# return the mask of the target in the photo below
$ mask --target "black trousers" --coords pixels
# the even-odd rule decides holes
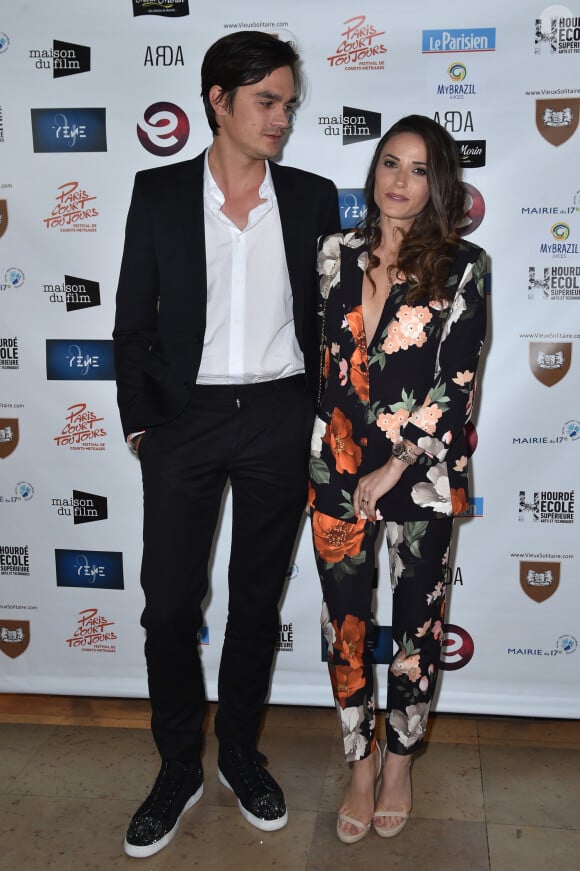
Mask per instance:
[[[263,704],[266,697],[279,625],[278,606],[307,494],[307,469],[313,411],[304,376],[245,386],[196,386],[188,409],[172,422],[147,431],[141,441],[140,454],[144,495],[144,545],[141,578],[146,603],[141,622],[146,631],[145,651],[152,712],[152,732],[162,758],[198,761],[201,750],[201,731],[205,710],[205,693],[197,634],[203,622],[201,604],[208,590],[208,563],[223,495],[228,478],[231,483],[233,513],[228,577],[229,605],[218,682],[219,705],[215,723],[217,738],[225,744],[255,744]]]

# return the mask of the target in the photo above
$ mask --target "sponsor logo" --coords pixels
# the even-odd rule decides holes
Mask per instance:
[[[384,31],[377,29],[374,24],[368,23],[365,15],[359,15],[344,21],[344,29],[340,34],[340,39],[334,54],[326,58],[332,68],[342,68],[348,71],[373,71],[384,70],[384,62],[383,57],[388,50],[380,38],[385,35]]]
[[[338,116],[319,116],[318,123],[323,129],[324,136],[342,136],[342,144],[346,145],[378,139],[381,135],[381,114],[368,110],[360,109],[347,106],[343,106],[343,114]]]
[[[465,586],[464,585],[463,577],[461,567],[457,567],[453,568],[451,566],[447,565],[445,569],[445,586],[449,587],[453,587],[457,585]]]
[[[294,648],[293,639],[293,622],[282,624],[279,625],[279,632],[278,639],[276,643],[276,650],[283,652],[293,652]]]
[[[524,647],[507,647],[507,655],[531,657],[544,656],[552,657],[564,654],[569,654],[574,653],[577,649],[577,641],[575,637],[571,635],[565,634],[556,639],[554,646],[546,648],[540,647],[534,647],[530,648]]]
[[[34,61],[34,68],[39,69],[53,69],[53,78],[58,78],[90,71],[90,57],[91,51],[90,47],[54,40],[52,49],[30,49],[29,58]]]
[[[58,228],[61,232],[96,232],[97,224],[90,219],[98,217],[99,213],[95,206],[87,204],[94,203],[97,198],[81,188],[78,181],[69,181],[59,186],[55,204],[49,217],[43,219],[46,229]]]
[[[465,424],[464,429],[466,444],[466,452],[469,459],[474,453],[478,444],[478,435],[475,427],[471,420]]]
[[[559,585],[561,564],[557,562],[538,562],[522,561],[520,564],[520,584],[525,594],[530,597],[533,601],[540,603],[552,596],[555,592]]]
[[[445,671],[452,671],[460,669],[466,666],[471,660],[474,654],[474,641],[470,634],[463,628],[454,624],[445,624],[444,627],[441,654],[440,668]]]
[[[15,370],[19,368],[19,360],[18,337],[14,336],[15,337],[0,337],[0,370]]]
[[[0,545],[0,575],[15,576],[29,576],[29,550],[28,545],[14,546],[16,545]]]
[[[572,353],[572,342],[529,342],[529,363],[533,374],[538,381],[548,387],[552,387],[564,378],[570,369]]]
[[[114,380],[115,376],[113,354],[113,340],[84,340],[77,342],[73,340],[61,340],[47,339],[46,344],[46,358],[47,380]]]
[[[338,192],[340,217],[342,229],[348,229],[352,228],[365,218],[367,210],[363,189],[350,189],[339,189]]]
[[[15,658],[23,654],[29,646],[30,640],[30,622],[19,620],[7,620],[0,617],[0,649],[4,654],[10,658]]]
[[[189,15],[189,0],[132,0],[134,17],[150,14],[172,17],[181,17]]]
[[[15,504],[21,502],[29,501],[33,498],[34,492],[33,486],[29,482],[21,481],[15,485],[13,495],[0,495],[0,503],[9,504]]]
[[[80,152],[107,152],[106,131],[106,108],[33,109],[31,111],[33,147],[35,153]]]
[[[64,425],[60,434],[52,438],[59,447],[67,447],[73,451],[84,450],[105,450],[106,444],[104,439],[108,434],[100,424],[105,418],[97,416],[93,411],[87,409],[86,403],[78,403],[68,407]]]
[[[292,563],[288,568],[286,575],[286,580],[291,580],[295,578],[299,573],[299,568],[296,563]]]
[[[177,66],[184,66],[184,62],[183,53],[181,45],[174,47],[170,45],[160,45],[154,46],[148,45],[145,53],[144,66],[158,67]]]
[[[5,139],[4,133],[3,114],[2,107],[0,104],[0,144],[4,143]]]
[[[3,199],[0,199],[0,238],[3,236],[7,229],[8,225],[8,207],[7,200]]]
[[[534,50],[536,54],[544,53],[555,54],[568,54],[580,52],[580,17],[575,16],[565,7],[552,5],[546,8],[535,21]]]
[[[24,274],[19,267],[9,267],[6,271],[3,283],[0,283],[0,291],[4,291],[8,289],[19,288],[24,284]]]
[[[5,52],[8,48],[10,41],[8,37],[4,32],[0,32],[0,54]]]
[[[523,523],[530,515],[534,522],[545,523],[561,523],[570,524],[574,522],[574,516],[575,490],[568,491],[534,491],[529,498],[525,491],[519,492],[519,521]]]
[[[74,525],[107,519],[108,515],[107,501],[107,497],[81,491],[73,490],[72,498],[52,498],[51,503],[56,512],[60,516],[73,517]]]
[[[475,28],[473,29],[456,29],[422,30],[422,53],[449,53],[495,51],[496,28]]]
[[[476,87],[474,83],[464,81],[468,76],[466,64],[456,61],[447,66],[447,76],[450,81],[439,83],[436,87],[436,92],[437,96],[446,96],[452,99],[462,100],[467,96],[475,96],[477,93]]]
[[[448,110],[439,114],[438,110],[434,115],[434,120],[450,132],[454,134],[461,133],[474,132],[474,125],[471,111],[464,112],[457,110]]]
[[[478,168],[486,165],[486,140],[461,140],[456,142],[459,158],[460,166],[464,168]]]
[[[140,142],[145,149],[156,156],[172,156],[181,150],[185,145],[189,137],[190,127],[188,118],[184,111],[178,106],[169,102],[156,102],[145,110],[143,118],[137,125],[137,134]]]
[[[577,128],[580,111],[580,98],[552,99],[546,100],[536,100],[536,127],[544,139],[556,147],[561,145],[573,136]]]
[[[16,418],[0,418],[0,459],[4,459],[14,452],[18,444],[19,438],[19,420]]]
[[[209,627],[207,626],[203,626],[198,630],[197,635],[198,643],[202,645],[209,646],[210,642]]]
[[[539,248],[539,253],[544,254],[551,254],[554,259],[566,259],[568,255],[580,253],[576,242],[568,242],[571,231],[570,225],[562,221],[556,221],[550,228],[550,234],[554,242],[541,242]]]
[[[580,298],[580,266],[547,266],[541,267],[529,266],[528,271],[528,299],[571,300]]]
[[[386,626],[374,625],[371,630],[372,632],[372,660],[374,664],[390,664],[393,658],[393,644],[392,627]],[[328,642],[321,631],[321,662],[328,662]]]
[[[116,653],[116,645],[110,642],[117,641],[117,634],[111,627],[115,626],[114,622],[99,613],[98,608],[88,608],[79,612],[75,628],[71,637],[65,639],[65,643],[71,648],[79,649],[83,652],[100,653]]]
[[[512,445],[530,445],[535,446],[544,444],[557,445],[573,442],[580,439],[580,421],[576,420],[570,420],[565,422],[559,434],[550,436],[546,435],[538,435],[514,436],[512,439]]]
[[[463,219],[459,226],[459,232],[461,236],[467,236],[476,230],[482,222],[485,215],[485,201],[480,191],[469,183],[463,182],[465,190],[465,214]]]
[[[484,497],[470,497],[468,500],[468,508],[463,512],[456,516],[465,517],[484,517]]]
[[[57,587],[87,587],[120,590],[124,589],[122,556],[121,552],[86,551],[55,549],[55,558]]]
[[[69,312],[99,306],[101,303],[99,283],[75,276],[65,275],[63,284],[43,284],[43,293],[48,296],[44,297],[51,303],[66,303],[66,311]]]

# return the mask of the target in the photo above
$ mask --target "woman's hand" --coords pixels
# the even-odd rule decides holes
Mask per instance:
[[[392,456],[383,466],[360,479],[353,496],[353,507],[356,515],[372,522],[376,521],[376,502],[384,495],[394,488],[401,478],[404,472],[408,468],[408,464]],[[424,452],[412,444],[412,451],[418,456]]]

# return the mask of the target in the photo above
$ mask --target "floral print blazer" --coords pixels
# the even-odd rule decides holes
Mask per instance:
[[[468,507],[467,447],[465,429],[472,408],[478,361],[486,330],[486,306],[484,288],[487,265],[486,251],[461,239],[448,279],[449,302],[438,300],[406,302],[407,283],[395,284],[387,299],[374,336],[365,336],[362,312],[362,282],[368,254],[362,238],[355,232],[327,236],[319,245],[318,263],[322,314],[327,295],[324,317],[324,387],[312,439],[310,504],[318,510],[333,517],[356,522],[351,500],[359,478],[388,462],[393,444],[403,437],[426,451],[417,462],[406,470],[398,484],[377,502],[377,517],[400,522],[462,514]]]

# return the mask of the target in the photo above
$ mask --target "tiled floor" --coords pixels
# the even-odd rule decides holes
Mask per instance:
[[[156,753],[147,726],[147,703],[141,700],[61,700],[57,710],[49,697],[22,697],[21,705],[5,704],[0,695],[0,867],[17,871],[104,871],[130,868],[157,871],[188,869],[322,871],[371,868],[440,871],[546,871],[578,871],[580,867],[580,722],[567,721],[434,715],[426,748],[418,755],[413,768],[414,807],[410,823],[398,838],[386,842],[371,832],[365,840],[351,847],[339,843],[335,834],[336,810],[346,773],[341,757],[334,710],[275,707],[267,709],[260,747],[270,758],[270,767],[285,789],[290,818],[287,828],[272,834],[258,832],[241,818],[232,794],[222,787],[215,776],[217,749],[210,712],[204,761],[205,797],[183,818],[178,836],[165,850],[148,860],[128,859],[121,847],[128,820],[147,792],[157,771]]]

